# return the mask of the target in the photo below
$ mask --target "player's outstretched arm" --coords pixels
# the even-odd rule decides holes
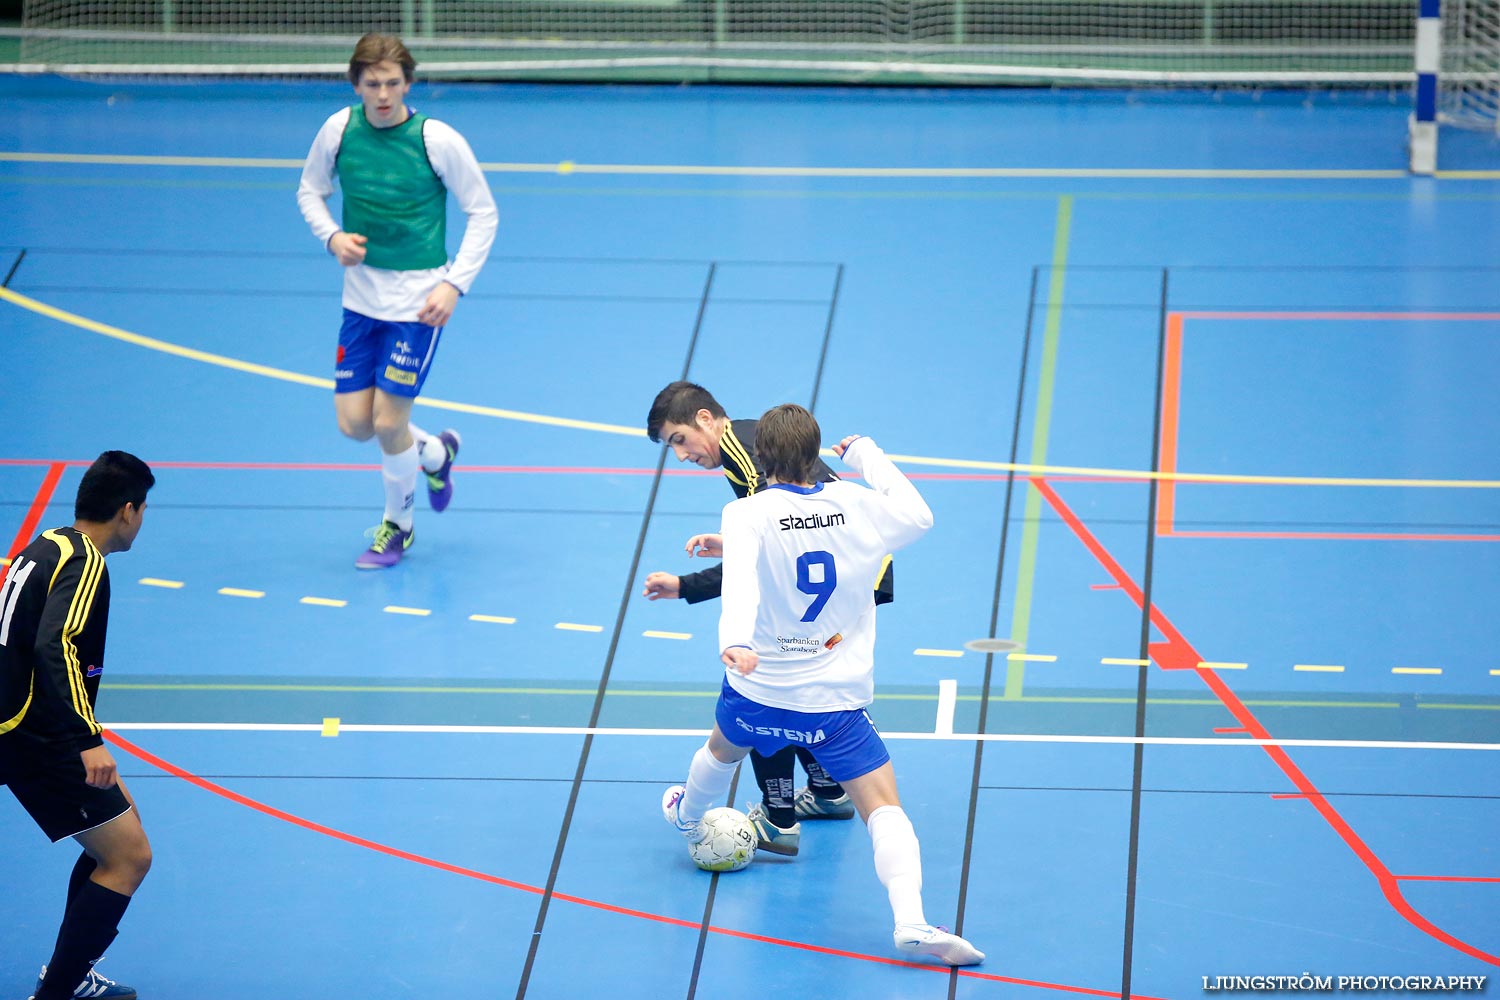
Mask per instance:
[[[932,511],[915,487],[884,453],[874,441],[867,437],[856,435],[844,439],[834,449],[882,498],[877,507],[881,514],[877,528],[892,551],[911,543],[927,532],[933,525]]]

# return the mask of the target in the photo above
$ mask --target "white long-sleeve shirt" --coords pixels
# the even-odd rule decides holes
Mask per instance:
[[[727,668],[728,682],[737,692],[761,704],[805,713],[863,708],[873,701],[875,620],[874,587],[886,556],[921,537],[933,524],[932,512],[919,493],[870,438],[857,438],[845,452],[844,460],[871,488],[845,481],[826,482],[810,487],[773,486],[726,505],[722,515],[723,567],[720,649],[743,645],[757,652],[760,665],[747,677]]]
[[[433,289],[445,279],[466,295],[490,252],[498,225],[498,212],[491,192],[471,148],[456,129],[429,117],[422,131],[429,162],[468,220],[457,256],[445,267],[410,271],[385,270],[360,264],[344,268],[343,306],[374,319],[414,322]],[[342,229],[326,204],[336,187],[336,159],[352,108],[345,108],[330,116],[317,133],[305,162],[297,197],[298,205],[314,236],[326,247],[332,236]]]

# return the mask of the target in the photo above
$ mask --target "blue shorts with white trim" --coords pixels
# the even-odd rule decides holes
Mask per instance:
[[[340,393],[359,391],[374,386],[389,394],[410,398],[419,395],[437,348],[442,328],[435,328],[419,322],[399,322],[373,319],[345,307],[339,337],[335,376],[335,392]]]
[[[806,713],[766,706],[745,697],[731,687],[726,676],[715,710],[716,721],[721,732],[732,744],[753,749],[769,757],[787,745],[807,748],[834,780],[842,783],[874,771],[889,761],[889,754],[872,720],[864,709],[829,712]]]

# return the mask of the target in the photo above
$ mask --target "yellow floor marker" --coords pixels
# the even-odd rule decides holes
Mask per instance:
[[[222,595],[245,598],[261,598],[265,596],[265,592],[261,591],[227,587],[222,587],[216,592]]]
[[[391,605],[383,608],[383,612],[394,614],[414,616],[429,616],[431,613],[430,609],[416,608]]]
[[[471,614],[468,620],[477,622],[507,624],[514,624],[517,620],[512,617],[485,615],[483,614]]]
[[[185,584],[181,581],[176,581],[148,577],[142,578],[137,582],[142,585],[170,589],[181,589]]]
[[[681,640],[689,640],[693,637],[691,633],[686,633],[663,631],[647,630],[642,633],[644,637],[664,639]]]
[[[920,656],[958,658],[963,655],[963,650],[957,650],[930,648],[919,648],[914,650],[914,655]]]
[[[555,628],[561,630],[587,632],[603,632],[602,626],[594,625],[563,622],[555,623]]]
[[[346,600],[325,598],[312,596],[305,596],[300,599],[299,603],[308,605],[330,607],[346,607],[348,602]]]
[[[322,721],[321,737],[338,737],[340,725],[341,720],[336,717],[325,717]]]

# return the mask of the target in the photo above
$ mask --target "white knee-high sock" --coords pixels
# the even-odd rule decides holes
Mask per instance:
[[[383,455],[382,472],[385,496],[385,509],[384,518],[395,523],[404,530],[411,530],[413,523],[413,502],[419,462],[417,445],[413,443],[407,450],[394,455]]]
[[[691,764],[683,798],[679,804],[679,817],[685,822],[697,822],[707,810],[721,803],[727,791],[739,761],[725,763],[716,758],[705,743],[695,754]]]
[[[921,895],[922,880],[919,842],[909,818],[900,806],[888,805],[876,809],[868,817],[867,826],[873,842],[876,873],[887,890],[896,924],[926,924]]]

